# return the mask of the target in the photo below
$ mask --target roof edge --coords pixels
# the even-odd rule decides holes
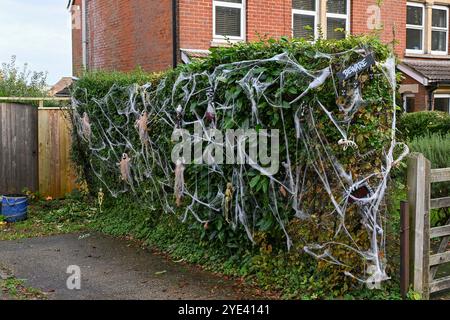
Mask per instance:
[[[402,63],[397,66],[397,67],[400,71],[404,73],[420,83],[425,86],[428,86],[429,84],[429,79],[421,73],[407,65],[403,63]]]

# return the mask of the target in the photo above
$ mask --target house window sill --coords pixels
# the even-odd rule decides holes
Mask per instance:
[[[419,54],[405,52],[405,58],[416,58],[431,59],[450,60],[450,55],[446,55],[428,54]]]
[[[228,47],[233,45],[234,44],[245,42],[245,40],[233,40],[217,39],[213,39],[210,44],[211,47]]]

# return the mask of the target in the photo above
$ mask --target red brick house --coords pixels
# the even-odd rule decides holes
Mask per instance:
[[[84,68],[129,71],[139,66],[149,71],[158,71],[170,68],[181,62],[188,63],[191,58],[207,56],[209,48],[239,41],[253,41],[266,36],[272,37],[291,36],[312,39],[320,36],[326,38],[341,38],[349,34],[378,33],[384,42],[396,41],[396,53],[402,61],[398,68],[405,74],[405,80],[400,90],[403,96],[405,109],[411,111],[439,109],[449,112],[450,98],[449,14],[450,0],[385,0],[381,1],[373,0],[131,0],[127,1],[111,0],[70,0],[69,5],[73,18],[73,68],[76,75]]]

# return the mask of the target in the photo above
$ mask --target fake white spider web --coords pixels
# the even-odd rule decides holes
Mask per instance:
[[[375,64],[369,75],[367,70],[346,83],[339,83],[335,76],[336,60],[345,65],[368,54],[368,50],[359,48],[336,54],[316,53],[315,58],[327,66],[318,70],[308,70],[286,52],[267,59],[237,62],[218,66],[211,72],[181,73],[168,91],[168,79],[163,79],[157,86],[151,85],[125,87],[114,86],[103,99],[95,100],[95,114],[89,114],[88,100],[78,93],[73,100],[73,117],[77,132],[90,151],[90,163],[92,171],[114,198],[125,192],[133,192],[153,206],[174,214],[182,212],[181,219],[186,222],[190,215],[207,227],[209,222],[222,215],[233,229],[243,228],[252,242],[257,221],[264,214],[271,213],[285,236],[288,249],[293,245],[287,226],[289,219],[310,219],[315,212],[304,198],[305,194],[311,193],[311,184],[306,182],[311,175],[316,177],[315,183],[325,190],[330,208],[319,208],[327,211],[323,218],[335,221],[335,237],[323,243],[304,244],[304,252],[333,264],[344,266],[344,262],[332,254],[332,247],[341,247],[359,255],[368,266],[363,274],[346,273],[372,287],[389,278],[386,273],[384,213],[383,206],[389,175],[393,167],[407,155],[408,149],[403,144],[401,154],[396,160],[393,154],[398,145],[395,138],[396,121],[395,112],[396,73],[394,57]],[[170,129],[183,128],[192,133],[186,138],[208,144],[218,144],[209,133],[211,128],[239,127],[244,128],[272,128],[260,111],[260,104],[273,107],[281,121],[280,143],[283,147],[280,155],[281,169],[278,174],[271,174],[255,161],[233,165],[172,163],[170,155],[170,139],[167,135]],[[382,79],[386,82],[392,97],[391,110],[384,112],[391,116],[389,144],[360,154],[358,143],[351,137],[352,122],[360,109],[371,103],[364,100],[364,92],[359,76]],[[372,163],[373,157],[378,157],[381,165],[356,178],[335,154],[336,147],[353,152],[360,162]],[[361,249],[346,226],[348,210],[356,205],[361,221],[361,225],[370,243],[369,247]],[[266,202],[253,192],[249,180],[256,172],[265,175],[269,180],[269,187],[265,190]],[[286,82],[294,78],[304,90],[287,101],[282,94]],[[317,115],[328,118],[328,125],[338,132],[338,141],[327,141]],[[337,104],[331,105],[321,101],[321,89],[327,83],[332,83]],[[216,94],[231,85],[240,88],[236,94]],[[275,77],[269,74],[267,66],[277,65],[280,71]],[[248,104],[238,104],[236,98],[242,91],[246,95]],[[196,125],[202,128],[203,136],[195,135],[191,129]],[[302,150],[303,156],[310,160],[300,164],[297,150]],[[241,123],[239,117],[244,111],[251,120]],[[237,141],[226,141],[236,151]],[[345,243],[334,240],[343,236],[349,240]],[[249,154],[244,152],[244,157],[249,160]]]

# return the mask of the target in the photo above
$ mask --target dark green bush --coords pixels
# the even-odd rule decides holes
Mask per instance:
[[[143,85],[147,83],[154,83],[160,79],[163,75],[163,73],[149,73],[145,72],[141,69],[137,69],[128,73],[113,71],[94,71],[85,73],[80,79],[76,81],[75,87],[75,91],[80,88],[85,89],[87,96],[82,98],[88,101],[94,98],[98,99],[105,97],[114,85],[122,87],[126,87],[135,84]]]
[[[438,111],[421,111],[423,112],[408,113],[401,116],[397,127],[401,137],[405,140],[410,140],[419,137],[424,136],[435,133],[442,134],[446,134],[450,132],[450,115],[446,113]]]

